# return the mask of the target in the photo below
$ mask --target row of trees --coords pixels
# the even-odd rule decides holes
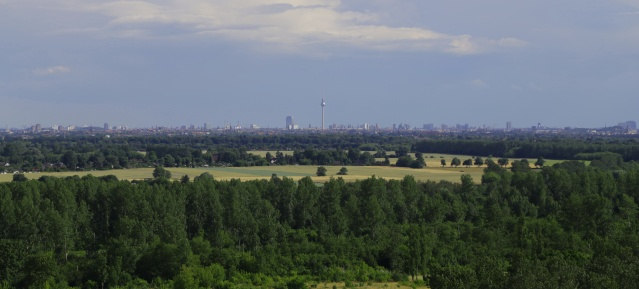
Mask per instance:
[[[609,171],[574,161],[544,168],[538,171],[506,169],[492,163],[486,168],[480,184],[465,174],[459,184],[447,182],[416,182],[410,175],[399,181],[374,178],[349,183],[333,178],[320,187],[307,177],[296,182],[287,178],[242,182],[238,180],[218,181],[206,174],[178,182],[168,182],[166,170],[157,169],[155,180],[134,182],[120,181],[113,177],[88,177],[49,178],[0,184],[0,288],[114,288],[118,286],[129,288],[300,288],[309,280],[336,281],[402,280],[410,276],[420,276],[432,288],[634,288],[639,281],[639,165],[625,162],[619,170]]]
[[[455,157],[451,160],[450,167],[457,167],[461,165],[468,167],[474,165],[480,167],[484,165],[491,166],[498,165],[502,167],[506,167],[510,164],[510,160],[507,158],[499,158],[497,163],[490,157],[485,160],[481,157],[475,157],[467,159],[462,162],[459,158]],[[521,160],[517,160],[513,162],[513,167],[530,167],[529,163],[527,159],[523,159]],[[535,167],[539,168],[543,167],[545,163],[545,159],[542,157],[538,157],[534,164]],[[441,159],[440,163],[442,167],[445,167],[447,164],[445,159]]]
[[[325,167],[321,166],[317,168],[316,175],[319,176],[327,176],[327,170]],[[348,170],[346,167],[342,167],[337,173],[338,176],[341,176],[348,175]]]
[[[380,164],[385,165],[389,163],[376,163],[374,156],[368,152],[363,152],[356,148],[347,151],[343,150],[321,150],[311,149],[295,151],[291,154],[285,154],[279,151],[274,155],[269,152],[265,157],[248,153],[245,148],[213,147],[204,150],[183,145],[150,145],[139,151],[127,145],[107,145],[90,148],[80,149],[73,147],[66,148],[55,151],[41,150],[30,144],[18,141],[5,144],[0,143],[0,171],[10,172],[19,171],[53,171],[133,168],[138,167],[161,166],[168,167],[245,166],[288,165],[294,164],[305,165],[371,165]]]
[[[285,154],[278,151],[274,156],[268,151],[265,158],[270,164],[287,165],[368,165],[372,165],[376,164],[374,155],[367,151],[363,152],[356,148],[346,151],[338,149],[336,150],[322,150],[308,149],[301,151],[295,151],[291,154]]]
[[[409,155],[406,155],[399,157],[396,163],[396,166],[401,167],[422,168],[426,166],[425,160],[422,153],[419,152],[415,154],[415,158]]]
[[[8,136],[0,138],[0,159],[1,167],[8,163],[7,169],[28,171],[39,170],[108,169],[112,168],[146,166],[156,164],[167,166],[191,166],[225,162],[232,165],[263,165],[265,161],[252,158],[244,153],[249,150],[341,150],[346,151],[356,149],[375,151],[382,150],[395,150],[399,147],[406,147],[410,138],[375,135],[343,134],[283,134],[266,136],[246,134],[223,134],[211,136],[121,136],[107,137],[103,135],[88,136],[35,137],[29,140]]]
[[[233,134],[210,136],[165,136],[109,137],[99,136],[39,137],[29,140],[8,137],[0,140],[0,171],[44,171],[110,169],[156,166],[175,167],[219,166],[260,166],[274,164],[329,165],[389,165],[388,157],[400,158],[399,166],[420,167],[424,163],[409,157],[409,152],[458,154],[481,156],[495,156],[515,158],[538,158],[602,160],[608,166],[631,160],[639,160],[639,144],[636,138],[619,138],[583,139],[567,137],[549,138],[526,137],[505,139],[493,137],[472,138],[454,137],[438,137],[420,140],[408,136],[341,134],[287,134],[267,136]],[[268,154],[266,158],[248,154],[249,150],[294,151],[292,155],[282,154]],[[375,158],[385,158],[385,161],[376,162]],[[395,151],[393,155],[387,155],[386,151]]]
[[[513,158],[532,158],[543,157],[553,159],[584,159],[584,155],[578,154],[594,154],[606,152],[618,153],[625,161],[639,161],[639,139],[632,137],[625,138],[621,137],[608,138],[604,137],[596,138],[592,137],[582,138],[565,136],[553,137],[522,137],[505,138],[489,137],[463,138],[459,137],[445,137],[420,140],[414,144],[413,151],[428,153],[441,153],[486,156],[492,155]]]

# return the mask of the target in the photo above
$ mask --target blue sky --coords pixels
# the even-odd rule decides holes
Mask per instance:
[[[0,0],[0,126],[19,127],[33,124],[124,125],[135,127],[239,123],[283,128],[286,115],[292,115],[302,127],[320,125],[320,99],[325,97],[327,124],[404,123],[421,127],[422,123],[447,124],[465,123],[503,128],[508,120],[516,127],[527,127],[540,122],[547,126],[598,127],[639,118],[639,0],[546,1],[466,0],[434,1],[412,0],[248,0],[236,1],[214,0],[105,1],[87,0]]]

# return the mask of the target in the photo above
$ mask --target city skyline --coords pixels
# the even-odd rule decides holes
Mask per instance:
[[[73,131],[77,129],[101,129],[104,131],[122,131],[140,129],[153,129],[190,130],[206,131],[209,130],[240,130],[245,129],[254,130],[258,129],[305,130],[325,130],[320,126],[314,126],[310,124],[307,126],[302,126],[294,120],[293,114],[286,116],[284,125],[264,126],[254,123],[244,123],[242,122],[218,124],[203,123],[198,125],[194,124],[187,124],[159,125],[135,127],[124,124],[118,124],[110,126],[107,122],[101,124],[82,124],[84,125],[70,124],[62,125],[54,124],[49,126],[39,123],[35,123],[18,127],[13,127],[5,126],[4,131],[17,130],[29,130],[33,132],[37,132],[46,130],[59,131]],[[424,123],[420,124],[396,123],[389,125],[382,125],[374,122],[352,123],[332,123],[324,129],[329,130],[361,129],[368,130],[413,130],[436,131],[465,131],[480,130],[513,131],[534,129],[538,130],[551,129],[605,129],[617,127],[631,131],[637,131],[637,122],[634,120],[627,120],[607,125],[591,127],[563,127],[542,125],[539,121],[537,124],[518,126],[513,126],[512,121],[506,121],[502,127],[498,126],[492,126],[463,123]]]
[[[639,82],[639,3],[625,0],[566,1],[506,2],[493,0],[445,2],[413,1],[319,1],[315,0],[215,1],[152,1],[0,0],[0,37],[11,40],[0,43],[0,126],[18,127],[33,124],[126,124],[132,128],[197,123],[251,123],[273,127],[280,126],[282,115],[295,114],[300,127],[321,126],[316,100],[330,98],[325,125],[374,122],[386,127],[398,122],[419,126],[424,123],[465,123],[502,128],[508,120],[520,128],[539,123],[552,127],[598,127],[637,117]]]

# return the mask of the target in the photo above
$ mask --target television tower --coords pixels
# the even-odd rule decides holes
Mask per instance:
[[[324,109],[326,105],[326,103],[323,97],[322,100],[321,104],[322,110],[322,124],[321,129],[324,130]]]

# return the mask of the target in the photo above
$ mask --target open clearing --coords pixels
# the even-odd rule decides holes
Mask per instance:
[[[327,177],[316,177],[317,166],[288,165],[284,166],[241,167],[219,167],[197,168],[165,168],[171,172],[174,179],[178,179],[187,174],[191,179],[205,172],[209,173],[219,180],[239,179],[243,180],[268,179],[274,174],[280,177],[286,176],[297,180],[310,175],[315,182],[326,182],[332,177],[341,177],[347,181],[366,179],[374,175],[381,178],[390,179],[401,179],[407,175],[412,175],[417,180],[423,181],[430,180],[435,181],[444,180],[458,183],[462,174],[470,174],[476,182],[480,182],[483,168],[472,167],[468,168],[462,167],[454,168],[428,167],[421,169],[375,166],[346,166],[349,175],[341,176],[336,175],[342,166],[327,166]],[[37,179],[43,176],[63,177],[77,175],[82,176],[90,174],[96,176],[114,175],[119,179],[136,180],[152,178],[153,168],[138,168],[134,169],[126,169],[95,171],[61,172],[25,173],[26,178]],[[1,174],[0,182],[7,182],[12,180],[12,174]]]
[[[352,181],[366,179],[372,176],[388,179],[401,179],[408,175],[412,175],[417,181],[438,181],[443,180],[453,182],[460,182],[460,176],[466,174],[471,175],[475,182],[480,183],[485,166],[480,167],[472,166],[467,168],[463,166],[455,168],[449,166],[454,156],[463,161],[473,157],[465,155],[435,154],[425,153],[424,157],[427,167],[421,169],[381,166],[345,166],[348,170],[348,175],[338,177],[337,173],[342,166],[327,166],[327,177],[316,177],[317,166],[313,165],[307,166],[296,165],[274,166],[242,167],[212,167],[190,168],[167,168],[172,174],[173,179],[178,179],[187,174],[191,179],[203,173],[208,172],[219,180],[239,179],[244,180],[267,179],[276,174],[280,177],[287,177],[297,180],[307,176],[312,177],[313,181],[320,183],[325,182],[332,178],[341,177],[347,181]],[[96,176],[115,175],[118,179],[129,180],[139,180],[152,178],[153,168],[137,168],[133,169],[126,169],[91,171],[63,172],[25,173],[28,179],[37,179],[43,176],[65,177],[77,175],[82,176],[90,174]],[[0,174],[0,182],[7,182],[12,180],[12,174]],[[549,166],[563,161],[561,160],[546,160],[545,165]],[[265,156],[267,151],[250,151],[256,155]],[[532,168],[537,159],[528,159]],[[441,159],[446,161],[447,167],[441,167]],[[390,163],[394,165],[397,159],[391,158]],[[283,153],[292,155],[292,151],[282,151]],[[509,163],[520,159],[510,158]],[[270,151],[274,156],[276,151]],[[492,159],[497,162],[497,156]]]
[[[247,153],[259,156],[264,158],[265,157],[266,157],[267,152],[270,152],[273,157],[275,156],[278,151],[276,150],[270,150],[268,151],[247,151]],[[292,156],[294,153],[294,151],[284,150],[280,151],[279,152],[286,156],[288,155]]]

